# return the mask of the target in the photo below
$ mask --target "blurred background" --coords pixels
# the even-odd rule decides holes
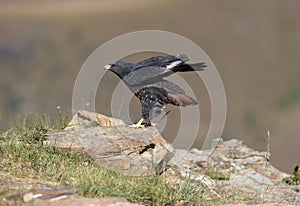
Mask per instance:
[[[199,45],[210,57],[218,69],[224,84],[228,103],[227,118],[223,138],[227,140],[234,138],[242,140],[251,147],[261,151],[266,149],[267,130],[271,131],[271,162],[281,170],[291,173],[295,165],[300,163],[300,141],[299,137],[300,121],[300,1],[293,0],[239,1],[229,0],[225,1],[173,0],[148,1],[128,0],[97,1],[93,0],[71,0],[49,1],[45,0],[7,1],[1,0],[0,5],[0,125],[3,131],[14,125],[17,119],[29,113],[47,113],[54,117],[58,116],[56,106],[61,106],[64,112],[71,115],[73,85],[81,66],[90,54],[103,43],[119,35],[132,31],[152,29],[173,32],[186,37]],[[198,147],[207,130],[210,120],[210,103],[205,87],[191,74],[183,74],[191,86],[202,85],[194,91],[201,105],[201,129],[194,147]],[[107,74],[106,80],[100,83],[97,96],[97,111],[109,115],[109,94],[119,80],[113,74]],[[176,108],[172,108],[163,134],[167,139],[172,140],[180,114]],[[137,61],[152,55],[151,53],[129,56],[128,60]],[[132,122],[140,118],[139,111],[133,105]],[[135,99],[133,104],[139,103]]]

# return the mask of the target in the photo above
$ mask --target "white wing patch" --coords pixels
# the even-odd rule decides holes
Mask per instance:
[[[173,68],[182,63],[182,61],[175,61],[170,64],[166,66],[167,71],[168,70]]]

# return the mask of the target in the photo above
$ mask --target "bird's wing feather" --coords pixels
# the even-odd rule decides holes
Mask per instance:
[[[144,88],[150,87],[154,87],[161,88],[167,91],[168,93],[173,94],[180,93],[184,94],[185,93],[183,89],[181,87],[174,83],[163,79],[158,79],[158,81],[154,82],[154,81],[148,84],[142,84],[131,86],[131,89],[134,91],[138,91]]]
[[[181,94],[182,93],[178,94],[168,94],[169,99],[171,104],[178,106],[182,106],[184,107],[190,105],[196,105],[199,103],[196,100],[189,96],[185,94]]]
[[[138,91],[142,89],[153,88],[160,88],[166,91],[168,95],[169,102],[168,103],[178,106],[197,105],[198,103],[196,100],[189,96],[185,94],[185,91],[178,85],[169,81],[165,80],[161,80],[161,81],[146,85],[140,85],[132,87],[132,88],[134,91]]]
[[[142,61],[136,64],[135,68],[136,70],[141,68],[144,67],[149,66],[166,67],[171,64],[175,62],[179,63],[179,62],[183,63],[189,60],[188,56],[183,54],[179,54],[181,55],[172,56],[174,55],[159,56],[155,56],[148,59]]]
[[[153,86],[165,89],[167,91],[170,103],[177,106],[178,106],[197,105],[198,103],[196,100],[189,96],[185,94],[185,92],[180,86],[176,84],[166,80],[163,80],[154,84],[153,85]]]
[[[157,87],[164,88],[168,93],[173,94],[180,93],[184,94],[185,93],[183,89],[178,85],[174,83],[167,80],[163,80],[158,82],[157,82],[153,84],[153,85]]]
[[[143,67],[137,70],[135,70],[133,71],[123,78],[123,81],[129,86],[138,85],[142,84],[147,85],[158,81],[164,77],[171,75],[174,72],[168,68],[162,67],[152,66],[148,66],[150,67]]]

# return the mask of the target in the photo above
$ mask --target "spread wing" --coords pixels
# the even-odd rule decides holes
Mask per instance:
[[[185,55],[172,56],[171,54],[166,56],[156,56],[138,63],[134,68],[127,76],[122,79],[129,86],[151,84],[160,81],[165,77],[169,76],[174,73],[178,72],[197,71],[202,70],[206,67],[205,63],[187,64],[188,57]]]

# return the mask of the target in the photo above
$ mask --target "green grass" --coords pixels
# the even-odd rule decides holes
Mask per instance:
[[[230,176],[229,178],[229,175],[227,175],[221,172],[216,171],[216,169],[212,167],[211,168],[207,168],[209,169],[205,172],[206,175],[215,180],[229,180]]]
[[[49,146],[43,145],[44,134],[53,129],[61,129],[65,127],[67,118],[63,118],[60,113],[58,120],[53,121],[46,115],[33,115],[30,122],[27,117],[15,127],[6,132],[1,133],[0,140],[1,144],[0,151],[1,158],[0,179],[12,181],[17,181],[39,183],[51,183],[69,187],[74,187],[79,195],[90,197],[98,197],[111,196],[124,198],[131,202],[142,203],[148,205],[196,205],[205,203],[203,189],[199,186],[189,181],[184,182],[168,181],[163,176],[141,177],[133,177],[123,176],[115,172],[102,168],[94,163],[91,159],[82,154],[70,153],[63,153],[55,148]]]

